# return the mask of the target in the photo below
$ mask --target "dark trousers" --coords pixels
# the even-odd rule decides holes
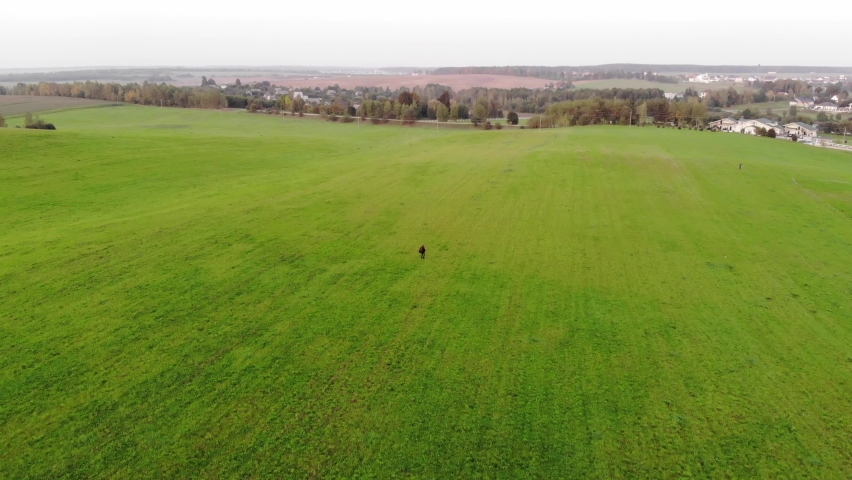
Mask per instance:
[[[425,259],[426,252],[425,254],[425,252],[421,252],[421,258],[424,259]]]

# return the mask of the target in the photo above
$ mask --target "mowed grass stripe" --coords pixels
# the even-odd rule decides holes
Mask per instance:
[[[0,476],[587,476],[605,478],[696,476],[706,477],[849,476],[850,400],[847,394],[851,374],[849,223],[789,179],[852,179],[848,154],[741,136],[641,128],[600,127],[537,131],[468,132],[348,125],[240,114],[126,107],[56,114],[57,132],[0,131],[0,209],[0,294],[5,300],[0,319]],[[852,204],[842,184],[809,181],[807,188],[842,210]],[[429,248],[425,262],[415,252],[422,242]]]

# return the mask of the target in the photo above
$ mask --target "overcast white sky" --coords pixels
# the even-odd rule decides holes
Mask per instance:
[[[295,2],[259,0],[243,2],[182,2],[178,0],[147,0],[140,2],[43,0],[36,2],[11,1],[0,7],[0,69],[119,65],[123,66],[288,65],[385,67],[394,66],[543,65],[583,65],[609,63],[664,63],[852,66],[850,4],[840,0],[817,1],[818,9],[793,8],[794,2],[711,2],[663,0],[621,1],[616,0],[484,2],[430,0],[419,2],[383,0]]]

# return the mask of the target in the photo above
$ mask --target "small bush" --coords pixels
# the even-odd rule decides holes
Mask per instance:
[[[356,120],[349,115],[344,115],[342,118],[342,123],[351,123],[355,121]]]
[[[38,119],[27,125],[24,128],[31,129],[56,130],[55,126],[50,123],[45,123],[42,119]]]
[[[495,129],[500,130],[503,128],[503,125],[499,123],[498,123],[496,124],[495,125]]]
[[[522,129],[526,129],[526,126],[523,126],[523,125],[518,128]]]
[[[298,114],[299,117],[304,117],[304,112],[301,112],[301,110]]]
[[[484,125],[484,129],[487,130],[491,130],[493,126],[492,125],[490,121],[486,121]]]

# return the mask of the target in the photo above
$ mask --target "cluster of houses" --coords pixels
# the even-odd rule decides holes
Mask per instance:
[[[747,77],[728,75],[730,76],[720,75],[712,75],[705,73],[703,74],[685,76],[686,81],[690,83],[703,83],[703,84],[727,82],[736,83],[742,83],[746,81],[751,82],[755,81],[759,78],[753,77]]]
[[[831,97],[831,102],[824,102],[816,103],[816,99],[813,99],[805,97],[795,97],[789,101],[789,105],[814,111],[820,111],[834,113],[843,113],[852,112],[852,105],[850,105],[843,107],[838,106],[838,103],[844,100],[839,96],[835,95]]]
[[[325,92],[318,92],[311,90],[310,94],[297,90],[293,90],[286,88],[276,88],[265,93],[263,90],[255,88],[245,90],[244,95],[248,97],[262,98],[268,101],[276,101],[284,95],[290,95],[292,99],[300,98],[308,104],[319,105],[328,104],[332,103],[339,93],[338,91],[330,87]],[[356,101],[363,93],[359,91],[355,93]]]
[[[720,120],[708,123],[708,127],[719,131],[755,135],[757,135],[760,128],[766,131],[773,130],[776,132],[776,138],[789,138],[795,135],[800,141],[807,142],[813,142],[817,140],[818,134],[817,127],[801,122],[794,122],[782,125],[772,120],[764,118],[735,120],[730,118],[725,118]]]
[[[710,74],[706,73],[695,75],[684,75],[679,77],[689,83],[701,83],[705,84],[714,83],[731,83],[758,82],[773,82],[779,79],[775,74],[777,72],[768,72],[768,75],[757,75],[747,76]],[[839,82],[843,82],[847,79],[846,75],[840,75],[836,77],[828,76],[816,76],[798,77],[794,78],[790,77],[783,77],[783,79],[787,79],[803,81],[811,83],[824,84]]]

